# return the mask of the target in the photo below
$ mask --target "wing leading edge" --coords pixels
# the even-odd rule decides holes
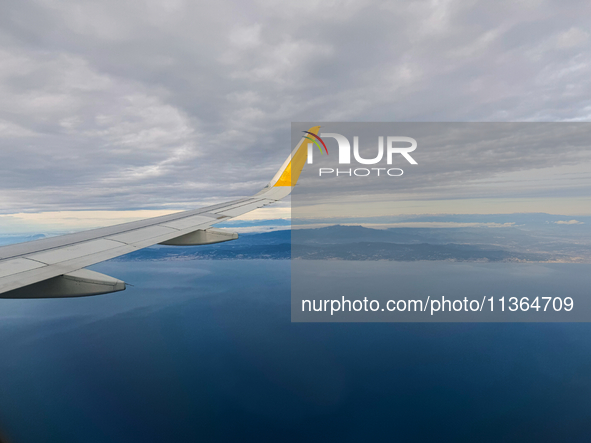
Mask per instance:
[[[214,225],[276,202],[289,195],[296,184],[307,157],[307,143],[303,137],[270,182],[258,193],[251,197],[188,211],[56,237],[0,247],[0,298],[46,298],[84,296],[125,290],[125,282],[83,268],[156,244],[185,245],[209,244],[236,239],[238,235],[210,228]],[[315,126],[308,131],[317,134],[320,126]]]

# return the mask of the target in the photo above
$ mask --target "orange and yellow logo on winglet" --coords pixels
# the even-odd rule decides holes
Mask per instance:
[[[302,141],[299,146],[296,152],[292,153],[291,160],[273,187],[290,186],[295,186],[307,159],[307,143]],[[326,146],[320,137],[317,135],[320,128],[320,126],[315,126],[304,132],[310,135],[308,136],[304,136],[304,140],[309,140],[315,143],[322,152],[322,149],[318,143],[320,141],[328,154]],[[309,136],[314,137],[309,139]]]

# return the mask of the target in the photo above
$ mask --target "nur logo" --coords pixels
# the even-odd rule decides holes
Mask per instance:
[[[417,142],[414,138],[399,136],[378,136],[377,153],[375,157],[371,158],[363,158],[359,151],[359,136],[353,136],[353,156],[356,163],[363,165],[374,165],[380,163],[385,157],[387,165],[392,165],[393,161],[393,157],[397,154],[401,156],[412,165],[418,164],[410,154],[417,148]],[[348,138],[338,133],[323,133],[319,135],[309,131],[302,131],[306,134],[303,140],[311,142],[307,144],[307,164],[313,164],[313,148],[315,144],[323,154],[325,151],[328,156],[328,150],[323,138],[331,138],[335,139],[338,145],[338,163],[341,165],[351,164],[351,144]],[[356,176],[380,175],[397,176],[403,175],[403,170],[399,168],[383,168],[375,167],[373,168],[340,169],[338,168],[319,168],[319,176],[330,175],[337,176],[341,175]],[[381,174],[384,170],[386,174]]]
[[[267,187],[285,188],[295,186],[306,162],[311,165],[313,161],[314,146],[318,147],[320,153],[328,155],[328,149],[323,137],[333,138],[338,143],[338,164],[351,164],[351,144],[345,136],[337,133],[323,133],[319,135],[320,126],[314,126],[307,131],[303,131],[304,135],[297,144],[292,153]],[[378,137],[378,152],[374,158],[362,158],[359,152],[359,137],[353,136],[353,156],[356,162],[363,165],[374,165],[381,162],[385,155],[387,165],[391,165],[394,154],[402,155],[412,166],[418,164],[410,154],[416,149],[417,143],[415,139],[408,137],[386,136],[386,149],[384,149],[384,137]],[[360,177],[371,175],[397,177],[403,175],[403,170],[399,168],[391,168],[381,167],[346,169],[321,167],[319,171],[319,176],[339,176],[344,175]]]

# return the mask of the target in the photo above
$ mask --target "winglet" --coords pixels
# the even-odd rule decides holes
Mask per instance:
[[[307,149],[306,136],[304,136],[296,146],[290,155],[268,185],[268,187],[291,187],[295,186],[302,170],[306,162],[307,156]],[[316,135],[319,133],[320,126],[311,127],[307,132]]]

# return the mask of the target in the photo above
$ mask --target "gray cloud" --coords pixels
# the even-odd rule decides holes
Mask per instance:
[[[107,1],[4,1],[0,7],[0,206],[4,212],[74,209],[180,208],[253,193],[271,177],[290,150],[290,121],[582,121],[591,118],[589,2],[406,2],[334,1],[269,2]],[[467,160],[466,170],[480,171]]]

